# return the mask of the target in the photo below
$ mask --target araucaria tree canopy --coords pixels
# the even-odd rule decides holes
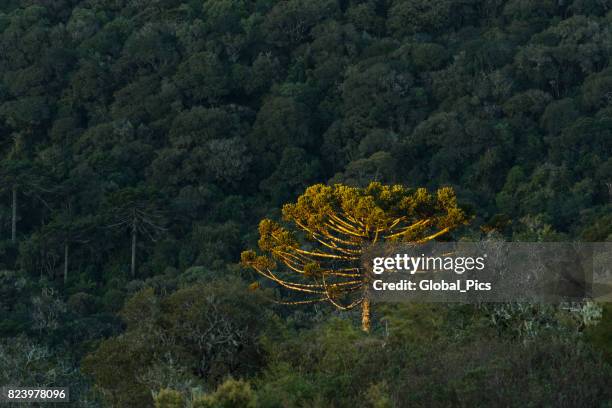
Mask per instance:
[[[295,304],[327,302],[342,310],[361,308],[363,330],[370,331],[370,316],[369,275],[360,263],[361,256],[368,246],[384,241],[399,241],[423,243],[439,238],[455,228],[467,222],[466,214],[458,206],[453,188],[444,187],[431,194],[425,188],[409,189],[400,185],[383,185],[375,181],[365,188],[351,187],[339,184],[328,186],[321,184],[311,186],[298,199],[296,203],[284,205],[282,212],[286,227],[269,219],[262,220],[259,225],[259,247],[264,254],[260,255],[251,250],[242,253],[242,264],[251,268],[284,288],[309,295],[305,298],[284,303]]]

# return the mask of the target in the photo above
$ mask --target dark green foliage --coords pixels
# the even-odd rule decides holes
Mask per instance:
[[[435,189],[449,184],[456,191],[460,206],[476,216],[466,232],[476,238],[495,233],[508,240],[610,240],[612,180],[612,7],[602,0],[216,0],[198,1],[56,0],[4,0],[0,6],[0,344],[23,344],[24,349],[48,349],[29,384],[44,383],[47,367],[74,366],[86,353],[98,372],[91,382],[115,397],[117,404],[153,405],[153,395],[165,387],[181,391],[185,402],[194,400],[187,386],[202,386],[206,396],[249,393],[239,378],[246,377],[262,406],[332,406],[336,401],[323,381],[332,381],[348,397],[336,406],[451,405],[527,405],[504,395],[491,379],[510,379],[511,387],[532,397],[532,405],[570,406],[578,395],[591,402],[601,390],[593,372],[608,373],[588,351],[571,361],[569,343],[555,340],[549,350],[508,345],[506,336],[481,346],[485,357],[471,354],[464,342],[452,346],[481,362],[474,366],[448,348],[440,349],[440,364],[451,364],[448,377],[424,359],[399,358],[408,369],[384,362],[389,378],[368,378],[372,355],[351,357],[324,336],[318,351],[333,360],[330,349],[357,366],[355,374],[306,361],[274,357],[245,367],[235,361],[243,351],[258,355],[255,339],[241,350],[230,348],[201,364],[202,350],[167,316],[177,314],[200,327],[204,321],[176,306],[185,302],[212,307],[197,295],[201,282],[222,293],[228,275],[245,281],[224,290],[236,296],[222,306],[235,325],[264,312],[235,293],[254,277],[237,266],[241,250],[256,245],[256,223],[263,218],[279,219],[279,205],[293,201],[311,184],[337,182],[363,187],[374,181]],[[312,330],[313,321],[326,320],[329,312],[306,310],[296,318],[307,331],[329,327],[350,338],[348,350],[359,354],[370,340],[353,336],[350,328],[331,323]],[[125,301],[147,287],[156,288],[149,312],[138,312],[125,329],[117,316]],[[609,326],[587,329],[575,344],[590,342],[609,355]],[[592,383],[593,395],[567,384],[572,393],[556,393],[567,378],[557,377],[565,369]],[[556,372],[538,371],[525,380],[523,372],[541,360],[562,356]],[[162,360],[159,332],[178,341],[175,360]],[[428,395],[397,379],[398,372],[416,378]],[[144,366],[151,380],[146,387],[133,378]],[[84,388],[78,394],[83,405],[99,403]],[[58,377],[83,385],[78,372]],[[509,359],[498,364],[495,356],[509,348]],[[215,391],[229,374],[238,380]],[[455,367],[469,364],[469,376]],[[353,380],[362,385],[358,393],[349,384]],[[281,309],[281,322],[291,312]]]
[[[122,406],[140,407],[151,402],[150,390],[171,387],[185,391],[196,385],[204,385],[208,388],[213,387],[229,374],[242,376],[250,374],[261,364],[262,354],[256,341],[266,324],[261,296],[247,291],[244,282],[233,280],[219,280],[212,284],[197,284],[177,291],[168,296],[159,296],[150,288],[141,290],[126,302],[120,314],[127,327],[126,332],[119,336],[102,341],[97,350],[83,360],[83,370],[94,378],[98,389],[107,401]],[[122,367],[119,373],[117,367]]]
[[[508,333],[497,335],[487,321],[486,314],[462,307],[411,305],[388,308],[380,317],[384,324],[375,335],[365,336],[348,321],[333,320],[309,330],[299,332],[285,331],[267,339],[271,364],[256,382],[260,407],[336,406],[340,407],[363,406],[483,406],[559,405],[563,406],[604,404],[611,401],[612,395],[605,385],[612,374],[611,367],[602,361],[597,351],[562,335],[542,331],[530,339],[512,340]]]

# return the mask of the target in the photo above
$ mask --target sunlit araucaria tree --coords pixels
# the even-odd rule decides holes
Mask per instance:
[[[285,226],[268,219],[262,220],[259,225],[260,238],[258,243],[263,255],[251,250],[241,253],[242,264],[251,268],[284,288],[307,295],[286,304],[302,304],[316,302],[328,302],[342,310],[361,308],[363,330],[370,331],[370,317],[369,274],[361,265],[360,258],[368,246],[384,241],[398,241],[424,243],[438,238],[466,222],[465,214],[458,206],[453,188],[442,188],[432,195],[425,188],[409,189],[399,185],[385,185],[375,182],[364,188],[349,187],[344,185],[327,186],[320,184],[310,186],[295,204],[286,204],[282,211]]]

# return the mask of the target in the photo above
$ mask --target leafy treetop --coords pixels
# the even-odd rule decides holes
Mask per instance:
[[[292,227],[286,227],[269,219],[262,220],[259,225],[259,247],[266,255],[257,255],[255,251],[242,252],[242,263],[287,289],[313,295],[314,297],[287,303],[298,304],[326,301],[345,311],[359,305],[362,309],[362,323],[364,330],[369,330],[369,314],[368,275],[359,262],[367,247],[382,241],[403,241],[421,244],[438,238],[468,221],[463,210],[458,207],[456,197],[452,188],[444,187],[431,194],[424,188],[410,189],[400,185],[385,185],[373,181],[365,188],[351,187],[339,184],[328,186],[321,184],[311,186],[298,198],[297,202],[283,205],[283,220]]]

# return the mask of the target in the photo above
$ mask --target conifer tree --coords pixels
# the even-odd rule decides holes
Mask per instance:
[[[361,308],[363,331],[370,331],[370,310],[369,275],[360,262],[361,257],[370,245],[386,241],[402,241],[420,244],[439,238],[468,221],[465,214],[458,206],[453,188],[445,187],[430,195],[425,188],[409,189],[399,185],[384,185],[374,181],[365,188],[351,187],[339,184],[328,186],[321,184],[311,186],[298,199],[296,203],[286,204],[282,211],[285,226],[269,219],[262,220],[259,225],[260,238],[258,243],[263,255],[251,250],[243,252],[241,258],[242,264],[253,269],[266,278],[286,289],[309,295],[305,298],[283,303],[296,304],[327,302],[342,310]]]
[[[111,222],[106,228],[115,228],[122,229],[129,232],[131,239],[131,255],[130,274],[133,279],[136,275],[136,254],[139,236],[144,236],[153,241],[157,241],[160,235],[165,231],[163,214],[158,204],[155,193],[152,189],[145,187],[136,187],[134,188],[125,188],[109,195],[108,199],[106,204],[108,208],[108,216]]]

